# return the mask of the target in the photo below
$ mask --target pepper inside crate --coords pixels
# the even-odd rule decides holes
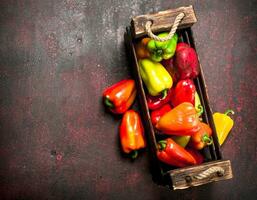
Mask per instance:
[[[135,47],[136,47],[136,52],[138,61],[141,59],[145,58],[150,57],[149,52],[145,46],[151,39],[147,37],[145,37],[137,39]],[[204,162],[214,160],[218,159],[217,158],[216,154],[212,151],[214,150],[213,145],[211,148],[209,145],[199,151],[202,156],[203,154]],[[177,31],[178,40],[179,44],[186,43],[190,45],[189,38],[187,31],[188,30],[179,30],[181,31]],[[162,141],[168,138],[170,138],[170,135],[166,135],[161,133],[157,128],[153,129],[155,130],[156,142]],[[165,164],[164,162],[161,162],[161,166],[164,172],[164,173],[172,169],[178,168],[177,167]],[[188,139],[188,137],[184,136],[185,138],[181,137],[177,137],[171,138],[176,142],[180,143],[179,140],[183,143],[184,141]],[[202,117],[202,121],[206,123],[208,123],[208,119],[205,113]],[[158,58],[155,54],[153,58],[156,62],[161,61],[160,55],[160,53]],[[199,94],[199,87],[196,80],[194,80],[194,85],[196,86],[197,94]],[[170,62],[171,59],[168,59],[164,60],[163,58],[162,62],[165,67],[165,62]],[[172,72],[174,73],[173,69],[166,67],[167,71],[171,74]],[[171,104],[164,99],[165,103],[164,107]],[[177,78],[177,76],[173,74],[172,75],[172,79]],[[149,98],[153,98],[148,94],[147,94],[147,101],[148,99]],[[144,89],[147,93],[147,89],[144,83]],[[151,114],[155,112],[155,109],[152,109]],[[176,81],[177,82],[179,80],[175,80],[174,82]],[[161,33],[162,35],[165,33]],[[174,83],[172,84],[175,85]]]

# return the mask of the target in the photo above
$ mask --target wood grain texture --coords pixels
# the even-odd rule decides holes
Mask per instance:
[[[240,199],[255,200],[257,188],[256,153],[257,140],[256,91],[257,58],[256,11],[256,0],[244,1],[238,0],[216,1],[208,0],[202,1],[190,0],[196,12],[198,21],[193,27],[196,46],[205,77],[210,103],[214,111],[224,111],[230,107],[237,113],[232,117],[235,121],[234,128],[221,148],[224,159],[230,159],[233,171],[233,179],[209,184],[184,190],[171,191],[154,183],[151,176],[148,150],[141,152],[137,160],[132,162],[120,153],[118,130],[121,117],[115,117],[104,110],[101,97],[104,88],[122,79],[131,77],[131,67],[128,63],[123,37],[126,26],[130,25],[131,17],[187,5],[190,1],[184,0],[177,1],[135,0],[130,1],[110,0],[54,0],[30,0],[1,0],[0,5],[0,173],[0,199],[51,199],[111,199],[135,200],[202,199]],[[139,109],[136,101],[133,109]]]
[[[197,21],[192,4],[189,6],[185,7],[181,7],[173,9],[170,9],[151,14],[147,14],[134,17],[131,21],[132,33],[134,38],[138,38],[141,37],[146,34],[145,27],[146,22],[150,20],[151,21],[152,21],[151,29],[153,33],[157,32],[168,31],[171,29],[175,20],[176,16],[182,12],[186,15],[184,17],[181,21],[178,27],[178,29],[190,27],[195,23],[197,22]]]
[[[170,172],[170,176],[172,181],[172,187],[174,190],[181,189],[185,189],[189,187],[199,186],[204,184],[213,182],[218,181],[230,179],[233,177],[231,166],[231,164],[229,160],[225,160],[227,161],[214,161],[202,164],[198,166],[194,166],[181,169],[177,169],[173,170]],[[220,177],[217,173],[211,175],[207,178],[202,179],[200,180],[194,177],[212,167],[217,167],[217,166],[222,168],[224,170],[224,174]]]

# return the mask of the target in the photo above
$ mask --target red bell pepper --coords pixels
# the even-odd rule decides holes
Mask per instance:
[[[123,80],[107,88],[103,93],[103,97],[105,105],[114,113],[119,114],[121,114],[127,111],[133,103],[135,99],[136,95],[136,90],[135,81],[131,79],[126,79],[128,80]]]
[[[187,147],[186,148],[187,152],[189,152],[195,159],[197,164],[199,164],[203,163],[204,159],[204,158],[200,152],[194,149]]]
[[[194,105],[195,103],[195,95],[196,89],[194,83],[191,79],[187,79],[179,81],[174,89],[172,94],[171,97],[171,102],[174,107],[175,107],[180,104],[184,102],[188,102]]]
[[[210,145],[213,143],[213,139],[211,138],[212,132],[212,131],[209,125],[205,123],[201,122],[200,123],[200,127],[199,131],[198,131],[191,136],[191,139],[189,145],[195,149],[200,150],[204,148],[205,146]]]
[[[182,79],[195,78],[198,76],[200,70],[198,58],[196,53],[195,50],[185,43],[178,43],[176,49],[174,64],[177,69],[179,73],[179,77],[182,81]]]
[[[192,104],[187,102],[184,102],[174,108],[170,111],[164,114],[156,124],[156,128],[161,131],[165,134],[172,135],[180,135],[178,136],[187,135],[191,135],[197,132],[200,128],[199,123],[200,123],[196,110]]]
[[[158,144],[159,145],[158,147],[157,156],[159,160],[169,165],[179,167],[183,167],[196,164],[196,161],[193,156],[189,153],[182,147],[177,144],[170,138],[167,138],[169,139],[159,141]]]
[[[168,90],[167,94],[163,99],[163,94],[156,96],[152,96],[148,94],[147,93],[147,97],[146,95],[148,107],[150,110],[154,110],[159,108],[163,105],[169,102],[171,97],[171,90],[172,89]]]
[[[122,148],[125,153],[131,153],[132,157],[132,158],[136,158],[138,153],[137,150],[146,147],[146,143],[144,135],[144,129],[141,120],[140,116],[136,111],[132,110],[127,110],[123,116],[121,124],[119,130],[120,139]]]
[[[172,109],[170,105],[168,104],[166,104],[164,105],[158,109],[155,110],[151,112],[151,120],[153,125],[155,126],[161,117],[162,116],[166,113]]]
[[[177,68],[175,67],[173,62],[174,62],[173,58],[169,58],[171,59],[163,59],[161,62],[162,64],[169,73],[171,75],[173,82],[173,83],[177,83],[177,82],[179,79],[179,74]]]

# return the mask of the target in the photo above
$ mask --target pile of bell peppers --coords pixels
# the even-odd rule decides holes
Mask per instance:
[[[148,38],[143,38],[136,47],[136,52],[139,65],[140,74],[146,89],[146,98],[151,118],[152,125],[156,130],[156,138],[162,138],[158,143],[157,154],[159,160],[169,165],[176,167],[183,167],[191,165],[203,163],[204,159],[200,151],[207,146],[213,144],[212,136],[213,132],[211,128],[207,123],[203,122],[201,116],[204,112],[198,92],[194,83],[194,79],[198,76],[200,71],[198,58],[194,49],[187,44],[182,42],[178,43],[178,36],[176,33],[170,40],[163,42],[158,41]],[[231,122],[226,115],[216,114],[214,116],[215,125],[226,121],[226,127],[218,128],[217,132],[222,134],[221,138],[218,134],[219,142],[222,143],[228,132],[231,128]],[[165,32],[158,35],[160,37],[165,37],[168,33]],[[161,137],[157,136],[161,134]]]
[[[149,38],[144,38],[135,45],[135,49],[138,61],[140,74],[146,90],[146,100],[150,113],[152,125],[157,130],[156,135],[158,146],[156,154],[158,159],[165,164],[177,167],[183,167],[197,164],[201,164],[204,160],[201,150],[207,146],[213,144],[212,135],[213,131],[209,125],[202,120],[201,116],[204,111],[194,80],[199,75],[199,64],[197,55],[194,49],[187,44],[182,42],[178,43],[178,35],[176,33],[170,40],[163,42],[156,41]],[[124,153],[129,154],[132,158],[136,158],[139,150],[146,147],[146,143],[142,121],[139,114],[131,108],[136,96],[136,92],[135,81],[131,79],[126,79],[115,84],[104,90],[103,95],[103,102],[111,113],[122,115],[121,124],[119,130],[120,141],[121,147]],[[224,142],[233,125],[233,120],[227,114],[234,112],[230,110],[224,114],[218,113],[213,114],[214,120],[220,145]],[[164,38],[168,33],[164,32],[157,35]]]

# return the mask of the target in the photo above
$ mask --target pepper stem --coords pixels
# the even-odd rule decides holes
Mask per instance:
[[[135,150],[131,152],[131,157],[133,160],[137,158],[138,154],[138,152],[139,151]]]
[[[162,140],[158,142],[159,151],[160,150],[162,150],[166,148],[167,144],[168,143],[164,140]]]
[[[202,140],[205,144],[210,145],[213,143],[213,139],[211,138],[206,134],[202,137]]]
[[[204,110],[203,106],[202,105],[198,105],[198,109],[200,109],[200,111],[196,114],[199,116],[201,116],[203,114]]]
[[[107,96],[104,101],[105,105],[111,108],[115,107],[114,106],[113,104]]]
[[[235,114],[233,110],[229,109],[223,114],[227,115],[230,114],[234,115]]]
[[[162,98],[160,99],[165,99],[167,95],[168,91],[168,89],[166,89],[162,91]]]

